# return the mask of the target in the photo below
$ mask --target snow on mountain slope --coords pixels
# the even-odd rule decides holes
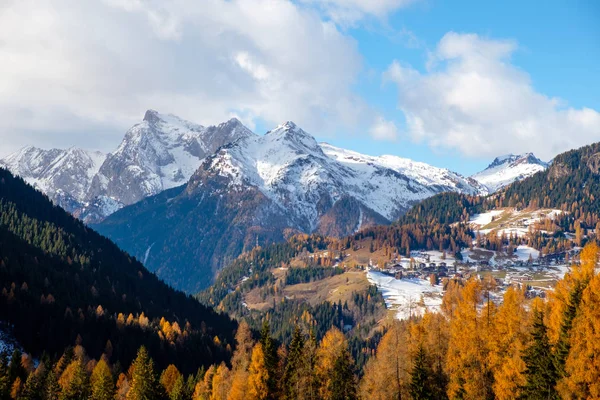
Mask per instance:
[[[48,195],[54,202],[86,222],[97,222],[116,210],[167,189],[185,184],[198,167],[205,156],[211,154],[221,146],[239,138],[254,134],[235,118],[216,126],[204,127],[171,115],[162,114],[150,109],[145,114],[143,121],[130,128],[117,149],[107,155],[97,152],[90,152],[76,148],[43,150],[33,147],[26,147],[0,161],[0,165],[25,179],[29,183]]]
[[[22,149],[0,160],[0,165],[20,176],[27,182],[46,194],[58,204],[72,211],[73,204],[84,201],[94,176],[104,161],[106,156],[99,152],[92,152],[73,147],[65,150],[59,149],[45,150],[29,146]]]
[[[389,221],[396,219],[413,204],[425,198],[443,191],[458,191],[471,194],[482,193],[486,189],[477,183],[452,172],[392,156],[372,157],[318,143],[314,138],[292,122],[286,122],[263,136],[249,136],[222,148],[217,154],[208,158],[204,169],[216,175],[228,177],[231,190],[243,190],[244,185],[256,186],[262,193],[287,212],[293,225],[302,231],[311,232],[318,228],[320,218],[337,202],[343,198],[353,198],[361,203],[361,210],[371,210]],[[357,219],[355,227],[361,225]]]
[[[494,192],[507,186],[516,181],[519,181],[524,179],[546,169],[549,164],[541,161],[531,153],[527,153],[520,155],[507,155],[498,157],[484,170],[476,174],[471,177],[489,188],[490,192]]]
[[[160,114],[149,109],[141,123],[135,125],[127,131],[123,140],[117,150],[109,154],[106,160],[93,180],[88,196],[88,201],[100,196],[106,196],[127,205],[170,188],[184,184],[199,166],[202,159],[213,152],[219,147],[237,138],[253,134],[237,120],[233,119],[218,126],[206,128],[171,115]]]

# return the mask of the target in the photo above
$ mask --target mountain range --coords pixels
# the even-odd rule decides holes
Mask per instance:
[[[392,156],[370,157],[317,142],[311,135],[291,122],[287,122],[262,135],[247,135],[221,147],[217,152],[206,157],[186,185],[153,196],[115,213],[94,227],[141,260],[152,270],[178,288],[193,292],[210,284],[216,272],[244,251],[256,245],[281,241],[295,233],[317,233],[337,237],[351,234],[364,227],[391,223],[418,201],[440,192],[453,191],[474,195],[487,193],[487,189],[476,181],[446,170]]]
[[[45,193],[56,203],[109,237],[175,287],[194,292],[210,284],[217,271],[244,251],[258,244],[281,241],[295,233],[316,233],[336,237],[347,236],[363,228],[393,222],[419,201],[441,192],[456,192],[471,195],[485,195],[546,166],[531,154],[498,158],[484,171],[469,178],[449,170],[390,155],[375,157],[317,142],[312,136],[289,120],[263,135],[256,135],[235,118],[216,126],[205,127],[174,116],[148,109],[142,121],[129,129],[117,149],[106,155],[74,148],[45,150],[29,147],[0,160],[0,164]]]
[[[0,160],[0,166],[7,168],[49,196],[52,201],[86,222],[98,222],[116,210],[167,189],[184,184],[200,164],[201,160],[223,145],[243,136],[252,134],[238,119],[232,119],[219,125],[206,127],[186,121],[173,115],[162,114],[148,109],[142,121],[129,129],[117,149],[109,154],[88,151],[76,148],[44,150],[29,146]]]

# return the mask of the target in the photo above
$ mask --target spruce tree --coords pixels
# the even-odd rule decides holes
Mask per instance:
[[[356,392],[356,388],[353,371],[352,359],[346,348],[341,355],[335,360],[332,377],[331,378],[331,400],[352,400],[357,398]]]
[[[556,390],[556,384],[558,379],[558,375],[552,351],[547,334],[547,328],[544,323],[543,318],[543,313],[538,310],[534,310],[534,320],[532,334],[532,343],[524,352],[523,359],[526,364],[526,369],[524,373],[527,381],[522,393],[521,399],[534,400],[560,399]]]
[[[268,399],[276,399],[278,376],[277,378],[278,364],[279,362],[277,352],[277,346],[270,333],[270,326],[268,320],[264,319],[261,331],[260,341],[264,355],[266,368],[268,373],[268,379],[267,383],[268,389]]]
[[[565,364],[571,347],[570,338],[571,329],[579,307],[584,287],[581,282],[577,282],[569,294],[569,301],[564,311],[562,322],[560,328],[558,341],[555,346],[555,355],[554,360],[559,378],[565,377]]]
[[[21,400],[43,400],[43,388],[44,388],[46,372],[45,371],[45,367],[42,363],[34,372],[30,373],[25,383],[21,396]]]
[[[114,398],[115,390],[112,374],[107,364],[104,359],[101,359],[94,368],[91,379],[91,395],[90,400],[110,400]]]
[[[422,345],[420,345],[416,354],[412,371],[411,372],[410,393],[413,399],[414,400],[429,400],[434,398],[433,390],[430,386],[430,377],[432,376],[432,372],[427,362],[427,357],[424,349]]]
[[[145,347],[142,345],[138,351],[137,356],[133,364],[134,370],[131,379],[130,388],[127,394],[127,400],[154,400],[159,398],[159,385],[155,374],[153,361],[150,357]]]
[[[287,361],[283,376],[282,385],[285,398],[290,399],[298,398],[297,385],[299,380],[298,371],[304,343],[304,339],[301,333],[298,324],[295,328],[290,345]]]
[[[58,400],[60,392],[60,386],[56,377],[56,375],[53,370],[50,370],[47,375],[45,384],[45,388],[44,393],[45,395],[44,400]]]

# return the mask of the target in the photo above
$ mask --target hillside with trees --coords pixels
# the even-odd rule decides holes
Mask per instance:
[[[230,363],[216,363],[192,373],[182,373],[175,365],[159,368],[145,348],[140,347],[130,367],[125,369],[111,363],[110,348],[96,358],[89,356],[82,344],[69,348],[55,361],[43,356],[36,368],[29,355],[15,351],[9,362],[6,355],[0,356],[0,397],[18,399],[147,399],[151,400],[306,399],[340,400],[364,399],[591,399],[600,397],[600,306],[599,246],[590,242],[581,253],[581,263],[573,266],[548,299],[527,299],[523,288],[513,287],[507,290],[501,303],[497,305],[489,296],[491,282],[475,278],[463,281],[450,281],[440,311],[389,324],[376,349],[367,351],[366,367],[360,372],[346,336],[336,327],[332,327],[318,340],[312,327],[299,321],[294,327],[289,344],[278,345],[272,336],[269,323],[265,321],[257,335],[242,321],[235,335],[235,349]]]
[[[109,361],[127,365],[133,360],[140,345],[145,345],[160,367],[175,363],[184,371],[194,371],[200,366],[229,359],[236,323],[204,306],[191,297],[172,289],[106,238],[98,234],[60,208],[53,205],[48,198],[5,170],[0,168],[0,319],[8,324],[12,333],[27,351],[37,358],[46,353],[50,358],[62,354],[67,347],[75,344],[83,345],[91,357],[99,358],[102,353],[110,352]]]

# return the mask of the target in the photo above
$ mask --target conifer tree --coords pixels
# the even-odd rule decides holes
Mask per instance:
[[[29,374],[25,383],[20,399],[25,400],[43,400],[43,390],[45,382],[46,374],[46,368],[44,364],[40,364],[37,369],[33,372]]]
[[[5,352],[1,352],[0,355],[0,400],[7,400],[10,396],[10,391],[9,370],[9,363],[7,354]]]
[[[23,384],[20,377],[18,376],[17,376],[13,383],[11,388],[10,397],[14,400],[18,400],[20,397],[22,392],[23,386]]]
[[[286,399],[294,399],[298,397],[299,390],[299,384],[300,378],[298,374],[299,370],[299,366],[301,361],[302,351],[304,343],[304,339],[298,325],[296,324],[288,352],[287,362],[284,371],[282,381],[282,388]]]
[[[248,399],[253,400],[267,400],[269,393],[269,389],[268,385],[269,379],[269,375],[266,364],[265,355],[262,343],[258,342],[254,347],[252,352],[251,363],[249,367],[248,386]]]
[[[353,360],[346,347],[336,359],[333,367],[330,385],[330,400],[352,400],[357,398],[355,379],[353,371]]]
[[[265,318],[262,326],[260,340],[263,349],[265,361],[265,366],[267,370],[268,378],[267,384],[268,388],[268,399],[275,399],[277,394],[278,370],[278,363],[279,363],[277,351],[277,346],[271,335],[269,323],[267,319]]]
[[[186,385],[184,380],[183,375],[179,375],[174,384],[171,390],[169,397],[172,400],[186,400],[189,398]]]
[[[348,379],[352,373],[349,365],[353,362],[348,351],[348,346],[346,338],[339,329],[332,327],[325,335],[321,341],[318,349],[315,370],[319,385],[319,398],[326,400],[332,399],[344,394],[339,389],[349,389],[351,385]],[[336,377],[336,364],[341,369],[342,375]],[[353,396],[352,391],[348,391],[348,395]],[[334,378],[336,380],[335,389],[333,382]]]
[[[45,395],[44,400],[59,400],[60,390],[60,386],[58,380],[54,371],[50,370],[47,375],[45,385],[45,389],[44,391]]]
[[[93,370],[91,378],[91,395],[90,400],[110,400],[114,398],[115,391],[112,374],[109,367],[104,359],[101,359],[96,365]]]
[[[595,275],[583,293],[579,312],[573,323],[570,351],[565,366],[566,375],[559,383],[558,388],[564,398],[600,398],[600,275]]]
[[[60,400],[77,400],[86,399],[89,395],[89,380],[82,361],[81,359],[74,359],[67,367],[59,379],[59,383],[61,387]]]
[[[162,373],[160,377],[160,383],[163,387],[168,395],[170,396],[176,381],[182,375],[174,364],[170,364]]]
[[[143,345],[138,351],[137,356],[133,364],[134,369],[131,378],[130,387],[127,396],[127,400],[153,400],[158,399],[159,393],[158,383],[155,374],[153,361],[150,357],[145,347]]]
[[[422,345],[419,345],[417,353],[414,360],[413,368],[411,372],[410,393],[413,400],[430,400],[434,399],[434,392],[430,386],[430,377],[433,375],[428,363],[425,351]]]
[[[557,382],[558,376],[552,351],[547,334],[547,329],[544,323],[543,314],[540,310],[535,309],[533,318],[532,339],[532,343],[524,352],[523,359],[526,365],[526,369],[524,373],[526,379],[526,383],[522,390],[521,399],[534,400],[558,399],[559,397],[555,387]]]
[[[230,371],[224,363],[221,363],[217,369],[212,379],[212,384],[210,400],[227,400],[229,392],[231,386],[229,381],[230,379]]]

